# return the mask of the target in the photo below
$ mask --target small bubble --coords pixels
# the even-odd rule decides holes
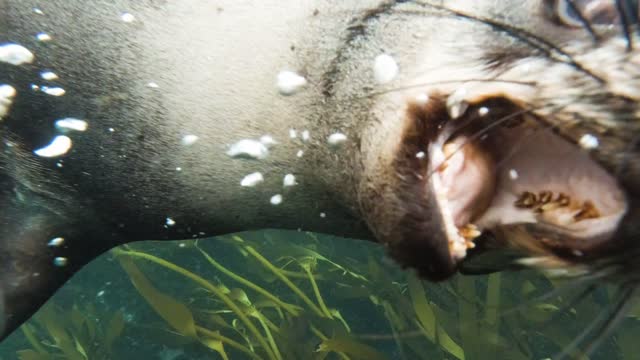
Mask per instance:
[[[328,143],[333,146],[337,146],[347,141],[347,137],[345,134],[341,133],[335,133],[330,135],[328,139]]]
[[[182,242],[177,245],[181,248],[185,248],[186,246],[187,245],[183,242]]]
[[[68,259],[65,257],[55,257],[53,260],[53,264],[58,267],[63,267],[67,265],[68,263]]]
[[[18,66],[27,63],[31,63],[34,59],[34,55],[29,50],[22,46],[17,44],[10,43],[8,44],[0,45],[0,62],[4,62],[9,64]]]
[[[294,72],[288,71],[281,71],[277,76],[276,86],[280,94],[288,96],[294,94],[307,84],[307,80],[303,77]]]
[[[70,130],[82,132],[87,130],[88,126],[87,122],[83,120],[72,118],[66,118],[55,121],[55,125],[56,129],[63,131],[68,131]]]
[[[52,40],[52,37],[48,34],[43,32],[36,34],[36,39],[42,42],[47,42]]]
[[[373,67],[375,80],[380,84],[384,84],[389,82],[393,80],[398,74],[399,68],[397,63],[393,57],[387,54],[381,54],[375,58]]]
[[[272,136],[268,135],[263,135],[259,140],[260,142],[268,148],[270,148],[277,144],[277,141],[274,140]]]
[[[489,112],[489,108],[483,106],[478,109],[478,112],[479,116],[484,116],[488,114]]]
[[[199,139],[199,137],[195,135],[193,135],[189,134],[191,135],[186,135],[182,137],[181,142],[182,145],[186,146],[190,146],[196,143]]]
[[[292,140],[293,139],[297,138],[297,131],[294,129],[289,129],[289,136]]]
[[[321,219],[322,218],[326,218],[326,213],[322,212],[320,214]]]
[[[52,96],[56,96],[56,97],[65,95],[66,92],[67,91],[60,87],[54,87],[42,86],[41,89],[41,91],[47,94]]]
[[[153,82],[149,82],[148,84],[147,82],[147,86],[150,88],[159,88],[159,85],[157,83]]]
[[[106,293],[104,292],[106,291],[102,290],[97,293],[97,297],[101,297]]]
[[[247,175],[241,180],[240,185],[244,187],[253,187],[264,181],[264,179],[263,175],[259,172],[255,172],[248,175]]]
[[[33,8],[32,11],[36,14],[40,15],[44,15],[44,13],[41,9],[37,8]]]
[[[174,221],[171,217],[167,217],[165,221],[165,225],[168,227],[174,226],[176,224],[175,219]]]
[[[178,171],[182,171],[182,168],[180,167],[176,167],[175,170]]]
[[[511,180],[514,180],[518,179],[519,175],[516,169],[510,169],[509,172],[509,176]]]
[[[40,73],[40,77],[45,80],[50,81],[58,79],[58,75],[51,71],[44,71]]]
[[[129,13],[125,12],[126,13],[122,13],[120,17],[122,21],[123,21],[127,23],[131,23],[131,22],[135,21],[135,16]]]
[[[297,157],[300,158],[304,155],[304,151],[302,150],[298,150],[296,154]]]
[[[416,154],[416,158],[422,159],[426,156],[425,152],[421,151],[417,153]]]
[[[580,138],[579,143],[582,148],[587,149],[594,149],[598,147],[599,145],[599,141],[597,137],[591,134],[585,134]]]
[[[259,159],[263,159],[267,157],[269,152],[268,148],[262,143],[258,141],[249,139],[244,139],[237,142],[230,147],[226,154],[231,157],[250,158]]]
[[[51,247],[59,247],[63,245],[65,241],[66,240],[62,237],[56,237],[48,242],[48,246]]]
[[[108,127],[108,131],[113,133],[114,131],[115,133],[115,129],[110,127],[109,129]]]
[[[301,136],[302,140],[306,142],[307,141],[310,139],[310,132],[308,130],[304,130],[303,132],[302,130]]]
[[[42,148],[33,151],[35,154],[42,157],[57,157],[66,154],[70,150],[72,146],[72,142],[70,138],[66,136],[62,135],[54,138],[50,144]]]
[[[292,174],[286,174],[284,177],[283,182],[283,186],[285,187],[289,187],[297,185],[296,179],[294,175]]]
[[[279,205],[281,204],[283,200],[283,196],[280,194],[276,194],[270,198],[270,203],[275,206]]]

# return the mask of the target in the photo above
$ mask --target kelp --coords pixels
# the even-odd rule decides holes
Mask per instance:
[[[381,360],[386,359],[517,359],[545,358],[557,354],[590,324],[591,316],[610,303],[615,293],[606,289],[588,293],[575,303],[570,295],[556,289],[566,286],[554,279],[531,273],[508,273],[474,277],[459,277],[441,284],[427,284],[414,274],[394,266],[374,244],[330,240],[324,236],[269,231],[234,235],[209,240],[138,243],[114,249],[92,265],[101,270],[86,270],[85,281],[73,280],[29,322],[0,348],[0,357],[14,349],[10,357],[23,360],[157,358],[164,360],[195,358],[288,360],[293,359]],[[622,332],[602,344],[598,354],[606,354],[606,358],[632,359],[635,354],[633,341],[640,330],[640,306],[624,322],[624,326],[635,331],[632,335]],[[118,282],[120,287],[109,286],[110,299],[103,296],[103,282],[96,284],[92,277],[104,273],[112,274],[107,283]],[[99,293],[95,298],[78,294]],[[570,358],[581,356],[578,349]]]

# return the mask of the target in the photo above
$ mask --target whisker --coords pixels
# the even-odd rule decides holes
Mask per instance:
[[[527,109],[523,109],[505,116],[497,120],[486,126],[486,127],[470,136],[462,143],[450,154],[444,158],[441,164],[437,164],[427,175],[428,178],[434,175],[442,165],[452,158],[457,152],[462,150],[466,145],[471,143],[481,138],[485,134],[494,128],[500,125],[505,123],[510,120],[517,117],[531,112],[536,109],[529,108]]]
[[[595,31],[591,25],[589,21],[584,15],[581,10],[577,7],[574,0],[567,0],[567,4],[569,7],[577,16],[584,29],[588,32],[593,39],[595,44],[597,44],[600,42],[600,38]]]
[[[627,1],[621,0],[615,0],[616,6],[619,15],[621,20],[620,24],[624,35],[627,42],[627,51],[629,52],[633,50],[633,39],[631,35],[631,22],[628,5]]]
[[[439,10],[444,11],[464,19],[476,21],[489,26],[495,30],[506,34],[529,45],[529,46],[542,52],[549,57],[572,66],[577,70],[592,78],[600,83],[604,84],[605,80],[595,74],[584,67],[571,54],[552,42],[519,27],[513,26],[491,19],[472,15],[451,9],[444,6],[434,4],[426,2],[417,2],[418,5],[430,7]]]

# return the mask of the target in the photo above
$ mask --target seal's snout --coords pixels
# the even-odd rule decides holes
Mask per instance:
[[[577,258],[590,256],[611,241],[628,207],[626,196],[615,178],[591,158],[589,150],[554,133],[544,120],[503,98],[486,99],[479,103],[470,105],[463,113],[453,116],[443,97],[432,96],[427,104],[409,104],[404,126],[390,166],[395,176],[377,188],[384,201],[369,205],[370,225],[400,263],[417,269],[421,275],[432,280],[441,280],[453,275],[471,251],[475,256],[484,249],[476,249],[476,240],[492,239],[492,246],[505,250],[516,250],[521,258],[547,258],[545,265],[565,266],[573,262],[578,264]],[[494,264],[496,271],[507,264]]]

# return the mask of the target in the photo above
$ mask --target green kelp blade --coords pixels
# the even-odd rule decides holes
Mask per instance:
[[[431,307],[425,295],[425,291],[420,280],[413,274],[408,278],[408,287],[414,310],[420,324],[424,330],[428,338],[435,343],[440,345],[443,349],[460,360],[465,360],[465,352],[448,334],[438,323],[435,313]]]
[[[77,306],[74,305],[71,310],[70,312],[70,316],[71,322],[76,333],[77,332],[83,332],[83,325],[85,322],[85,317],[80,311]]]
[[[206,336],[201,336],[200,339],[201,343],[208,347],[209,349],[213,350],[219,354],[222,358],[224,360],[229,360],[229,359],[224,349],[224,347],[222,341],[214,339],[211,338]],[[214,333],[219,334],[219,331]]]
[[[158,314],[172,327],[183,336],[189,337],[197,339],[195,323],[192,313],[186,306],[173,298],[157,290],[146,277],[131,260],[125,257],[119,257],[120,263],[130,278],[131,282],[141,295]]]
[[[54,306],[47,306],[42,309],[38,317],[38,320],[48,332],[51,337],[54,341],[57,348],[65,355],[65,359],[72,360],[82,360],[86,359],[82,354],[77,351],[75,347],[74,338],[69,334],[65,328],[66,322],[64,317],[58,316],[53,307]]]
[[[111,351],[113,343],[122,333],[124,329],[125,324],[124,317],[122,311],[117,311],[110,320],[106,331],[105,338],[104,342],[108,350]]]
[[[334,262],[318,253],[308,248],[302,246],[287,244],[288,253],[294,256],[301,256],[308,257],[312,258],[317,261],[318,260],[325,262],[343,272],[344,275],[348,275],[354,278],[366,282],[370,281],[364,276],[354,272],[339,264]],[[291,254],[292,250],[298,253],[296,254]]]
[[[349,338],[345,336],[340,337],[335,337],[323,340],[318,346],[315,352],[330,352],[343,353],[355,359],[362,360],[386,360],[386,356],[372,347]]]
[[[53,357],[47,354],[43,354],[35,351],[33,350],[19,350],[21,351],[17,351],[18,359],[21,360],[50,360],[54,359]]]

